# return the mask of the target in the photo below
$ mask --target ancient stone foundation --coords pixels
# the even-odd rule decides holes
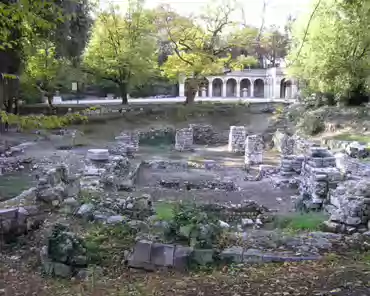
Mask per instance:
[[[228,151],[231,152],[240,153],[244,153],[245,148],[246,134],[246,130],[244,126],[231,126],[230,128],[228,146]]]
[[[294,175],[300,174],[302,169],[302,164],[304,161],[305,157],[302,155],[297,156],[293,155],[287,155],[281,157],[280,174],[284,177],[290,177]]]
[[[175,149],[179,151],[183,151],[190,150],[193,148],[193,129],[191,128],[185,128],[177,130],[175,138]]]
[[[124,132],[119,135],[119,136],[115,137],[115,140],[117,140],[118,144],[116,149],[119,154],[124,155],[131,155],[139,150],[139,137],[138,133],[134,132]]]
[[[311,147],[310,152],[305,161],[302,167],[300,190],[301,195],[305,201],[305,205],[309,208],[316,209],[321,208],[324,202],[326,201],[329,190],[335,188],[342,178],[340,171],[336,166],[335,158],[326,148],[316,147]]]
[[[325,208],[331,215],[329,222],[334,227],[336,231],[347,232],[351,232],[363,229],[365,232],[369,226],[370,216],[370,180],[365,179],[360,181],[355,180],[346,181],[340,184],[336,189],[330,190],[328,201],[330,202]]]
[[[263,140],[261,136],[259,135],[252,135],[247,137],[245,144],[245,163],[248,164],[261,164],[263,160]]]

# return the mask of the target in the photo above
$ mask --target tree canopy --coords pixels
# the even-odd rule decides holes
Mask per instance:
[[[329,0],[316,0],[313,4],[312,12],[297,20],[293,30],[293,42],[288,61],[290,74],[306,82],[309,91],[332,94],[339,100],[343,100],[351,104],[355,104],[368,100],[370,67],[370,37],[369,33],[370,25],[370,1]]]
[[[122,103],[127,104],[127,95],[130,88],[134,86],[142,83],[154,73],[157,66],[158,55],[157,54],[157,39],[153,34],[154,30],[153,17],[150,11],[146,11],[143,7],[142,1],[130,1],[125,15],[122,15],[116,7],[112,6],[109,11],[100,13],[94,25],[91,38],[85,51],[83,60],[86,71],[103,79],[113,81],[119,87]]]
[[[206,11],[201,15],[187,18],[179,15],[173,11],[167,6],[163,6],[158,12],[158,23],[165,37],[172,44],[173,54],[169,56],[162,69],[167,77],[173,78],[177,78],[181,75],[188,77],[186,103],[192,103],[200,85],[205,76],[215,74],[223,73],[229,69],[242,68],[255,62],[255,59],[251,57],[241,56],[237,59],[233,59],[231,53],[233,46],[232,39],[227,40],[227,35],[234,26],[231,15],[236,9],[232,4],[227,5],[216,5]]]

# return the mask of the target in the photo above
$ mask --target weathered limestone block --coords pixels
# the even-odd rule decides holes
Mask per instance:
[[[193,145],[193,129],[191,128],[184,128],[176,131],[175,142],[175,149],[179,151],[182,151],[191,150]]]
[[[231,126],[230,128],[228,146],[228,151],[231,152],[240,153],[244,153],[245,149],[246,134],[246,130],[244,126]]]
[[[89,149],[87,153],[87,159],[94,161],[108,161],[109,157],[109,153],[108,149]]]
[[[263,161],[263,140],[261,136],[259,135],[250,135],[252,136],[247,136],[245,147],[245,163],[248,164],[261,164]]]

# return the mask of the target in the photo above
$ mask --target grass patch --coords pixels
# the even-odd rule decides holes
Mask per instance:
[[[340,134],[332,137],[336,140],[349,141],[354,141],[366,143],[370,143],[370,135],[362,135],[358,134],[342,133],[344,134]]]
[[[286,215],[277,216],[274,221],[275,228],[285,229],[286,230],[295,232],[304,231],[313,231],[320,230],[323,222],[327,220],[327,216],[321,212],[312,212],[308,213],[294,213]]]
[[[126,225],[93,225],[89,230],[88,228],[84,237],[87,251],[89,258],[92,263],[110,266],[115,263],[120,264],[123,259],[124,251],[132,248],[135,242],[135,237],[136,233]]]
[[[165,221],[169,221],[173,219],[175,214],[174,211],[175,206],[173,203],[165,202],[161,202],[157,204],[156,203],[155,209],[156,217],[160,220]]]

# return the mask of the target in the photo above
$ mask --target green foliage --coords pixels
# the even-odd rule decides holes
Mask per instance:
[[[166,230],[165,236],[169,240],[173,240],[181,242],[186,242],[188,245],[199,248],[211,248],[217,243],[222,231],[217,218],[210,215],[201,210],[196,204],[186,203],[175,203],[172,205],[163,205],[159,207],[159,212],[157,209],[157,215],[164,217],[169,224],[169,226]]]
[[[175,204],[166,202],[161,202],[157,204],[156,204],[155,208],[156,218],[162,221],[171,221],[174,217],[175,213],[174,212]]]
[[[156,41],[152,34],[154,29],[153,24],[152,15],[143,9],[143,3],[140,1],[130,1],[128,9],[125,16],[121,16],[117,8],[112,6],[109,12],[102,12],[98,17],[93,28],[92,35],[84,55],[84,65],[88,72],[102,79],[113,81],[118,87],[124,103],[126,103],[127,95],[129,88],[142,83],[155,73],[157,57],[156,54]]]
[[[310,136],[316,135],[321,132],[324,131],[325,127],[324,115],[322,114],[321,110],[316,110],[318,111],[310,111],[306,112],[301,116],[299,121],[297,125],[298,129],[303,133],[307,135],[312,135]]]
[[[46,129],[56,129],[65,127],[77,122],[87,122],[87,117],[82,115],[79,113],[67,114],[63,116],[59,116],[53,115],[49,116],[41,115],[31,115],[27,116],[11,114],[4,111],[0,111],[0,119],[2,123],[6,123],[12,126],[16,126],[20,130]]]
[[[308,213],[295,213],[284,215],[280,215],[275,217],[274,222],[275,227],[278,228],[290,230],[295,232],[298,231],[311,231],[320,230],[323,222],[327,220],[328,216],[321,212],[310,212]]]
[[[64,58],[57,57],[55,45],[47,40],[40,40],[36,44],[28,44],[25,57],[25,66],[24,73],[21,78],[25,81],[21,85],[30,84],[29,88],[38,89],[41,94],[51,100],[56,91],[71,86],[72,81],[80,81],[84,77],[77,68],[73,68],[71,62]]]
[[[180,76],[185,77],[191,77],[186,85],[186,92],[187,102],[192,102],[205,76],[209,75],[222,74],[227,69],[242,69],[256,62],[253,57],[241,56],[234,60],[230,52],[232,47],[231,40],[227,40],[225,32],[234,28],[234,24],[229,19],[230,15],[237,9],[232,5],[226,5],[222,5],[216,4],[211,7],[205,13],[193,18],[187,18],[179,15],[169,9],[163,9],[158,12],[158,20],[159,26],[165,33],[165,37],[171,44],[175,52],[168,57],[167,61],[163,64],[162,69],[165,76],[171,79],[177,80]]]
[[[327,0],[319,2],[315,1],[316,11],[315,9],[297,22],[293,32],[292,50],[289,55],[288,60],[290,74],[305,81],[308,89],[314,92],[329,93],[334,95],[337,100],[343,100],[349,104],[361,103],[368,100],[370,70],[370,37],[368,33],[370,26],[370,3],[366,1]]]
[[[95,225],[88,229],[86,234],[84,238],[85,242],[85,246],[87,250],[87,255],[89,256],[90,262],[98,264],[108,264],[113,261],[121,262],[123,259],[125,250],[130,250],[135,242],[135,232],[127,226],[122,224],[120,225]]]

